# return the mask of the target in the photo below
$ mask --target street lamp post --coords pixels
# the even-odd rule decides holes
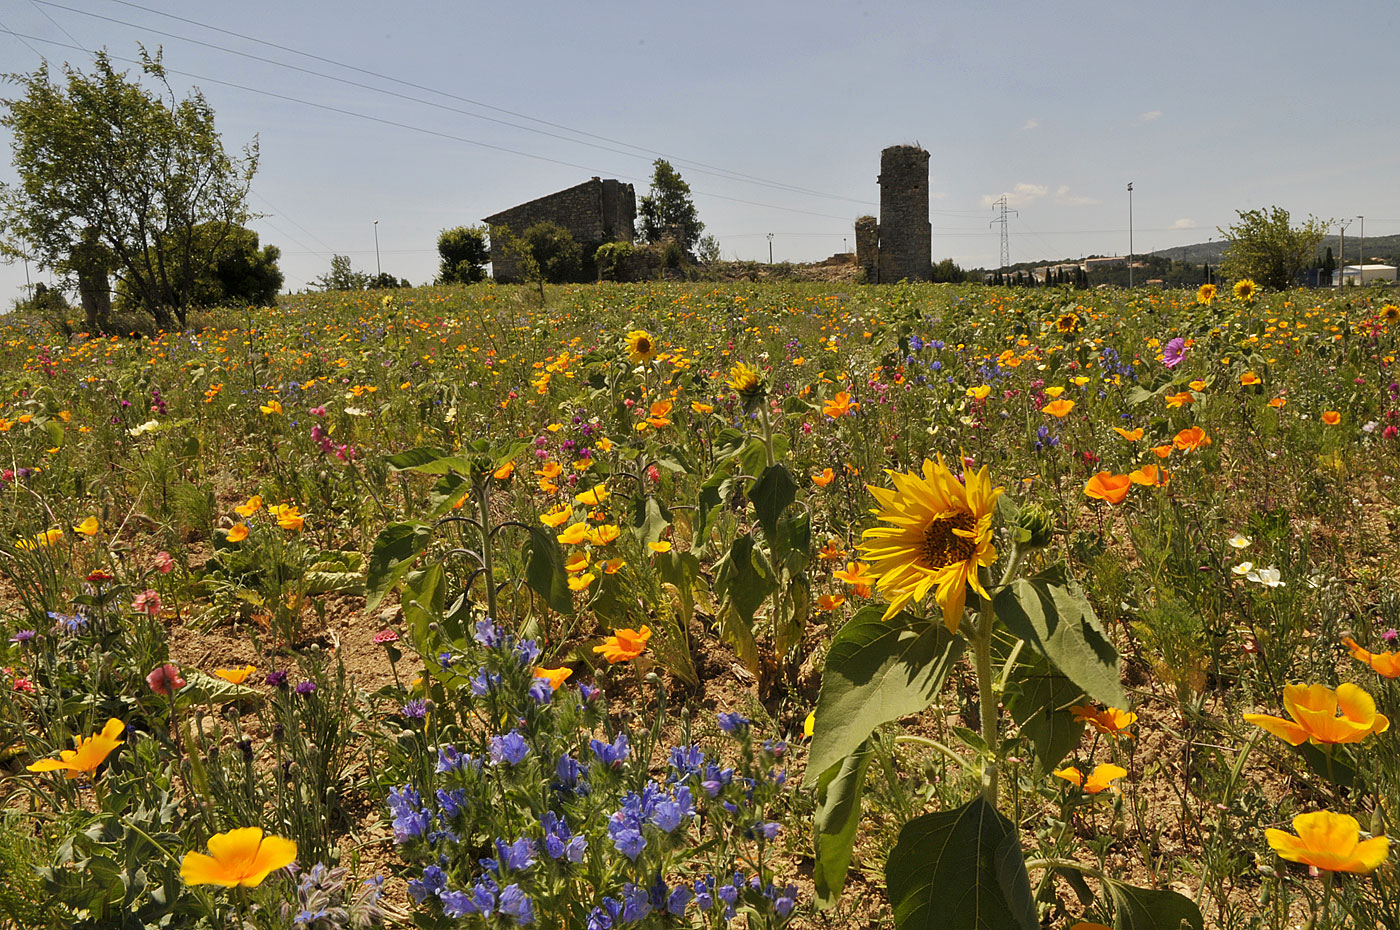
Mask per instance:
[[[1134,283],[1133,254],[1133,209],[1132,205],[1133,183],[1129,182],[1127,186],[1127,191],[1129,195],[1130,247],[1130,252],[1128,264],[1129,276],[1129,285],[1131,289]]]
[[[373,221],[376,255],[376,263],[377,275],[382,277],[382,267],[380,261],[380,257],[379,242],[377,233],[377,229],[379,221],[377,219]]]

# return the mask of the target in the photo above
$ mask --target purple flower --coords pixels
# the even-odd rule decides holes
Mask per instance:
[[[619,770],[630,754],[630,745],[626,733],[619,733],[612,744],[605,743],[597,739],[591,739],[590,746],[599,763],[608,768]]]
[[[523,736],[517,729],[503,736],[492,737],[489,754],[493,764],[498,764],[503,761],[511,765],[517,765],[529,755],[530,748]]]
[[[1169,341],[1163,349],[1163,361],[1166,367],[1173,369],[1179,365],[1184,358],[1185,350],[1185,340],[1181,337],[1176,337]]]
[[[723,732],[733,735],[741,735],[746,732],[751,722],[750,720],[737,713],[728,713],[722,712],[717,715],[718,726]]]
[[[531,900],[523,891],[517,883],[506,886],[500,893],[499,904],[500,913],[513,917],[518,925],[523,926],[533,923],[534,918],[533,906]]]

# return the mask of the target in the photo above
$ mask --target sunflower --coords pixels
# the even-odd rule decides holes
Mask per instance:
[[[730,369],[729,376],[726,383],[730,388],[746,398],[758,396],[764,391],[764,380],[760,372],[743,363],[738,363]]]
[[[1209,306],[1217,295],[1218,289],[1216,285],[1212,283],[1208,283],[1200,286],[1197,292],[1196,300],[1198,304]]]
[[[956,632],[963,615],[968,584],[984,598],[990,597],[979,580],[977,567],[992,565],[998,556],[991,542],[991,518],[994,505],[1003,488],[992,488],[987,468],[968,476],[966,487],[953,476],[940,456],[937,464],[925,459],[921,474],[889,471],[895,489],[867,486],[881,507],[871,511],[891,526],[878,526],[865,531],[860,549],[872,565],[872,575],[880,592],[891,599],[883,619],[890,619],[911,602],[920,601],[934,588],[948,631]]]
[[[1233,294],[1239,300],[1245,302],[1251,302],[1255,297],[1257,290],[1257,286],[1253,280],[1246,278],[1235,283],[1233,287]]]
[[[633,364],[641,364],[649,361],[657,355],[657,348],[651,335],[644,330],[634,330],[627,333],[625,338],[629,359]]]

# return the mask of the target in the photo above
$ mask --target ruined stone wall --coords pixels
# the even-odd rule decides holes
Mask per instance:
[[[931,224],[929,220],[929,153],[918,146],[893,146],[883,150],[881,157],[878,279],[879,283],[894,283],[906,278],[912,281],[926,281],[931,279]]]
[[[879,237],[879,224],[875,217],[866,215],[858,218],[855,223],[856,261],[867,283],[878,283]]]
[[[552,221],[566,229],[581,246],[586,262],[591,263],[592,255],[599,245],[609,241],[633,242],[636,205],[633,185],[610,179],[605,181],[595,177],[574,187],[516,206],[484,219],[491,231],[491,258],[494,278],[501,282],[520,281],[519,262],[501,249],[501,230],[507,228],[517,236],[539,222]]]

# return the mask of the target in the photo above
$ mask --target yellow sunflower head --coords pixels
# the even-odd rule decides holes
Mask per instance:
[[[1004,488],[992,488],[987,467],[967,476],[965,485],[950,472],[940,455],[937,463],[925,460],[921,474],[889,471],[894,489],[866,486],[881,506],[871,512],[889,526],[878,526],[865,531],[859,548],[869,563],[878,591],[891,601],[883,619],[890,619],[911,602],[920,602],[933,590],[948,630],[956,632],[963,615],[968,584],[984,598],[989,596],[978,577],[978,566],[991,566],[998,556],[991,542],[993,505]]]
[[[1257,286],[1252,279],[1245,278],[1235,283],[1233,287],[1233,293],[1236,298],[1244,302],[1251,302],[1254,298],[1257,292]]]
[[[634,364],[641,364],[649,361],[657,355],[657,349],[653,338],[647,331],[638,329],[628,332],[625,337],[629,360]]]
[[[738,363],[730,369],[727,385],[746,399],[761,395],[764,389],[764,379],[760,372],[743,363]]]

